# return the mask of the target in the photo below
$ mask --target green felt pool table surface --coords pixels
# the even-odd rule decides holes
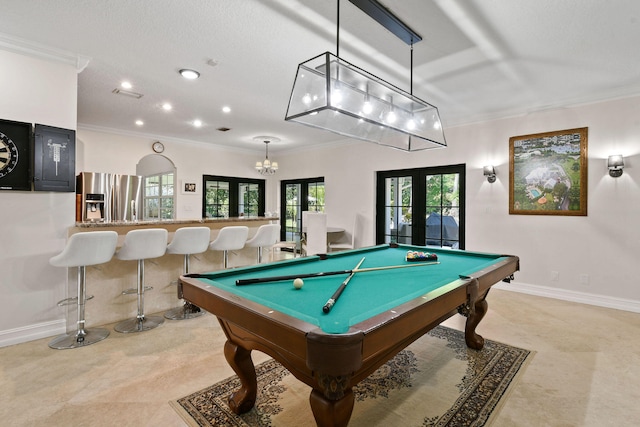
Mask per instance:
[[[201,279],[204,283],[215,286],[317,326],[327,333],[344,333],[352,326],[366,319],[398,306],[410,300],[436,292],[442,287],[461,286],[460,276],[470,276],[506,258],[500,255],[463,251],[402,245],[395,247],[380,245],[373,247],[351,251],[329,253],[324,260],[317,256],[295,259],[289,261],[236,269],[212,274],[208,279]],[[412,266],[405,268],[356,273],[329,313],[325,313],[321,309],[349,274],[324,276],[305,279],[302,289],[295,289],[291,280],[236,286],[236,280],[251,278],[347,270],[354,269],[364,257],[363,263],[359,268],[398,266]],[[421,251],[437,254],[438,263],[406,261],[407,251]]]

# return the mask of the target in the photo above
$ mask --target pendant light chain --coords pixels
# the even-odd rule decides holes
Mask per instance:
[[[413,43],[411,43],[410,50],[410,94],[413,95]]]
[[[339,42],[340,14],[340,0],[337,0],[337,17],[336,21],[337,21],[336,41],[336,56],[339,57]]]

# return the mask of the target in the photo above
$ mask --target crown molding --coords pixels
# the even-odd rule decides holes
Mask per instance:
[[[28,40],[6,34],[0,32],[0,49],[37,58],[55,62],[67,64],[75,67],[78,73],[82,72],[88,65],[92,58],[86,56],[55,48],[42,44]]]

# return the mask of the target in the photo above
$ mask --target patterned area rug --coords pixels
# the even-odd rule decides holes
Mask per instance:
[[[493,412],[497,409],[508,388],[530,355],[530,351],[487,340],[483,350],[476,351],[466,348],[463,332],[439,326],[402,351],[354,388],[356,402],[349,426],[414,426],[418,427],[463,426],[484,426]],[[189,425],[205,427],[213,426],[238,427],[291,427],[316,426],[309,404],[310,387],[297,380],[277,362],[270,360],[256,366],[259,388],[256,406],[248,413],[238,416],[228,410],[227,397],[241,385],[235,375],[216,384],[171,403]]]

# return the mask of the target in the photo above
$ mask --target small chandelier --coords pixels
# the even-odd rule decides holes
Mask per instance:
[[[254,140],[258,140],[264,142],[266,149],[266,153],[265,160],[256,162],[255,168],[260,174],[265,175],[271,175],[275,174],[278,169],[278,163],[274,161],[270,161],[268,155],[268,144],[271,142],[276,142],[280,140],[277,138],[260,136],[262,137],[255,137]]]
[[[338,134],[408,151],[413,151],[447,146],[437,108],[413,95],[413,44],[423,39],[376,0],[349,0],[411,47],[411,89],[408,93],[339,57],[339,35],[336,39],[336,55],[326,52],[299,64],[286,113],[285,120],[297,122],[305,125],[330,131]],[[338,14],[337,25],[339,34],[339,21],[340,1],[338,0]]]

